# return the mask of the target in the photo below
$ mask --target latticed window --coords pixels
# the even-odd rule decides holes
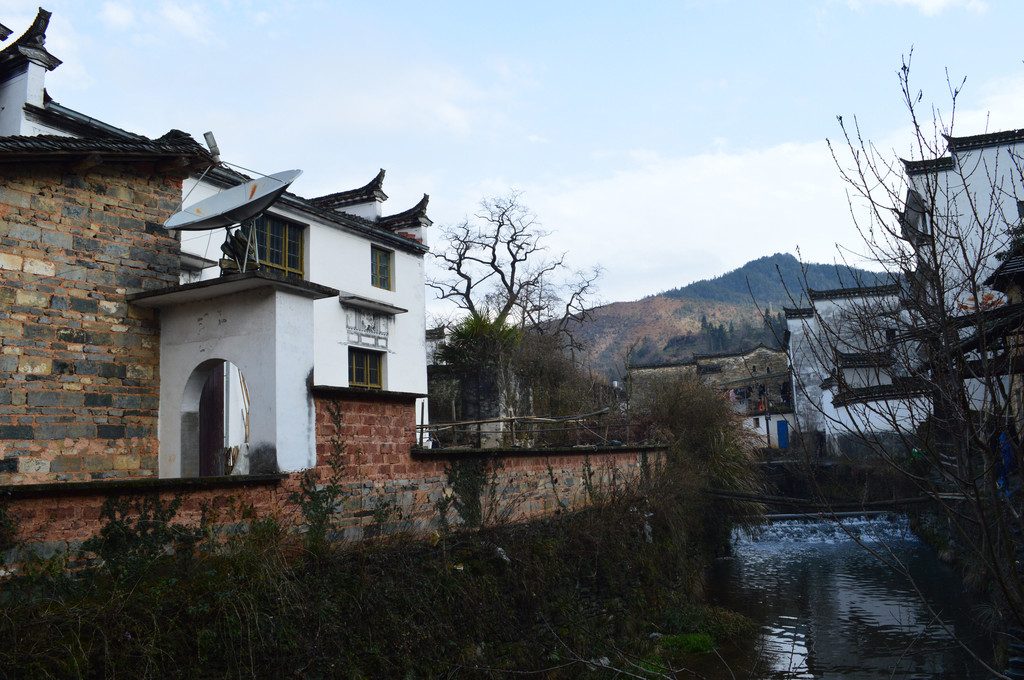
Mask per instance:
[[[258,244],[260,265],[279,270],[289,275],[304,277],[303,235],[304,229],[301,225],[293,224],[275,216],[265,214],[255,219],[255,231]]]
[[[353,387],[363,387],[377,389],[382,389],[382,354],[378,352],[349,348],[349,385]]]
[[[371,284],[375,287],[389,290],[393,290],[392,271],[392,252],[373,246],[371,248]]]

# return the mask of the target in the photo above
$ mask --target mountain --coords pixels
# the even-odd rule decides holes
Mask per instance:
[[[791,254],[778,253],[751,261],[741,267],[713,279],[698,281],[684,287],[662,292],[660,296],[677,299],[695,299],[745,305],[755,301],[764,308],[768,305],[793,307],[805,304],[805,297],[801,294],[808,289],[823,290],[861,285],[877,285],[883,282],[885,275],[845,266],[808,263],[801,263]]]
[[[595,308],[590,318],[573,331],[586,348],[591,370],[617,380],[623,375],[627,356],[633,365],[688,360],[695,354],[746,350],[759,344],[777,346],[786,327],[781,308],[806,305],[806,289],[823,290],[860,285],[877,285],[884,282],[884,275],[859,269],[832,265],[800,263],[793,255],[780,253],[752,261],[737,269],[712,279],[700,281],[632,302],[617,302]]]

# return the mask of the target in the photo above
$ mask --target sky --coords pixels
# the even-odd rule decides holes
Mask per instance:
[[[725,273],[761,256],[787,251],[811,262],[836,262],[837,244],[856,251],[861,242],[828,141],[843,142],[837,116],[852,122],[885,154],[911,158],[912,135],[897,76],[904,57],[913,51],[911,78],[923,101],[949,120],[949,80],[964,84],[957,106],[954,135],[1024,128],[1024,55],[1019,36],[1024,4],[1016,0],[754,0],[431,2],[109,0],[0,0],[0,21],[20,36],[41,4],[53,13],[45,47],[64,63],[46,77],[47,92],[60,104],[125,129],[152,137],[180,128],[202,142],[204,131],[214,131],[224,160],[266,174],[296,167],[305,172],[290,190],[306,198],[363,186],[385,168],[386,214],[402,212],[429,193],[430,245],[440,247],[440,227],[474,215],[482,199],[518,192],[549,233],[546,245],[576,268],[603,267],[598,296],[601,302],[632,300]]]

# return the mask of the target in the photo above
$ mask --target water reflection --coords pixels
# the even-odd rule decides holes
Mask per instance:
[[[774,523],[759,537],[734,536],[735,556],[717,563],[710,576],[709,591],[712,600],[746,614],[763,625],[758,659],[738,658],[731,664],[737,677],[789,678],[980,678],[989,676],[957,643],[955,638],[967,641],[976,652],[989,655],[985,634],[967,618],[970,605],[953,573],[935,560],[934,553],[911,534],[904,518],[889,517],[870,520],[862,518],[845,521],[843,528],[832,522],[793,520]],[[924,605],[909,580],[882,561],[905,568],[916,580],[933,610]]]

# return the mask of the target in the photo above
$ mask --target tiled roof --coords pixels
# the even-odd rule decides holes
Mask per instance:
[[[1024,128],[964,137],[956,137],[946,136],[949,149],[953,152],[991,146],[1014,144],[1024,142]]]
[[[972,314],[957,320],[964,322],[963,327],[971,329],[969,334],[960,340],[959,349],[965,353],[986,346],[991,347],[994,341],[1003,336],[1011,334],[1016,335],[1024,322],[1024,304],[1017,303],[1005,305],[988,310],[984,310],[979,314]]]
[[[384,168],[380,170],[376,177],[366,185],[357,189],[335,193],[310,199],[308,200],[319,208],[332,209],[362,203],[387,200],[387,196],[382,189],[385,172]]]
[[[693,359],[689,360],[642,364],[631,364],[627,366],[627,370],[646,370],[651,369],[674,368],[692,366],[696,366],[697,362]]]
[[[911,377],[907,378],[895,378],[892,384],[875,385],[866,387],[844,389],[834,396],[832,402],[834,406],[845,406],[850,404],[889,400],[904,400],[918,398],[929,394],[930,388],[926,382],[916,378]],[[824,382],[821,387],[826,388]],[[834,383],[827,387],[834,387]]]
[[[886,284],[888,285],[868,286],[861,286],[824,290],[809,290],[808,295],[811,300],[838,299],[857,297],[877,297],[898,294],[900,289],[898,285],[894,284]]]
[[[955,165],[953,158],[949,156],[944,156],[935,159],[917,160],[909,160],[901,159],[907,173],[911,175],[949,170],[953,169]]]
[[[955,168],[955,161],[953,157],[957,152],[996,146],[1024,143],[1024,129],[1018,129],[963,137],[945,136],[948,150],[951,155],[931,159],[914,161],[901,159],[908,174],[912,175],[949,170]]]
[[[119,158],[145,158],[173,156],[190,158],[197,161],[212,162],[210,155],[187,134],[175,129],[155,140],[144,138],[80,138],[56,135],[14,136],[0,137],[0,162],[30,158],[88,156],[94,154]]]
[[[737,357],[750,355],[760,350],[764,350],[785,355],[785,351],[781,349],[768,347],[763,342],[751,348],[744,350],[726,352],[708,353],[697,353],[693,354],[693,360],[711,360],[723,358]]]
[[[429,200],[429,196],[425,193],[423,197],[414,207],[401,213],[380,218],[379,222],[380,226],[391,231],[395,231],[405,228],[416,228],[430,226],[433,222],[426,216],[426,210]]]
[[[1019,253],[1005,259],[988,278],[984,281],[984,285],[992,287],[1005,293],[1006,285],[1016,279],[1020,279],[1024,274],[1024,252],[1017,252]]]
[[[844,352],[836,350],[836,357],[837,366],[841,368],[874,367],[884,367],[891,366],[894,362],[892,356],[886,352],[881,353],[869,351],[861,352]]]
[[[127,131],[68,108],[52,100],[44,89],[44,106],[40,107],[30,104],[24,104],[25,116],[40,122],[49,127],[61,130],[71,136],[87,138],[119,138],[144,140],[146,137]]]
[[[814,316],[814,311],[813,307],[792,308],[784,307],[783,312],[786,319],[810,318]]]
[[[279,205],[313,215],[327,223],[332,223],[359,232],[393,246],[410,250],[417,253],[424,253],[428,249],[423,243],[384,227],[379,222],[341,211],[323,207],[314,201],[287,191],[279,200]],[[247,175],[232,169],[223,164],[214,168],[206,175],[206,179],[226,188],[253,179]]]

